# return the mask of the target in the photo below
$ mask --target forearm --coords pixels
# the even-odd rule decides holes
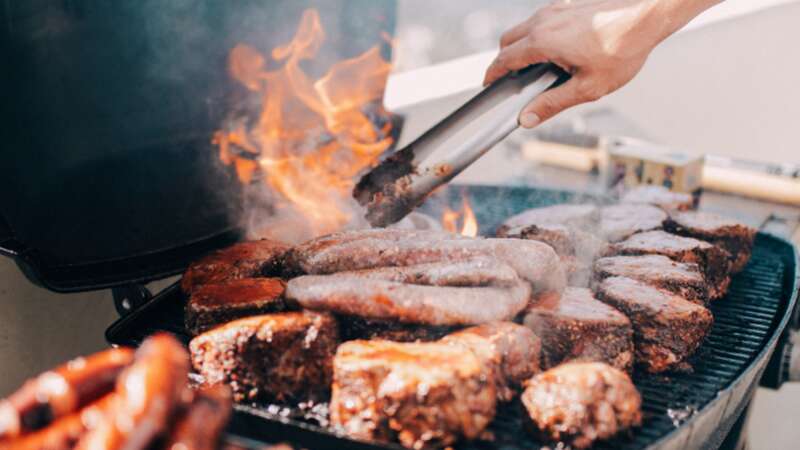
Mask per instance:
[[[652,23],[654,28],[659,30],[656,43],[660,42],[682,28],[697,16],[706,10],[715,5],[722,2],[724,0],[646,0],[653,3],[649,16],[648,22]]]

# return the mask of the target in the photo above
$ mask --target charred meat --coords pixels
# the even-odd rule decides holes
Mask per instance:
[[[206,385],[225,383],[231,386],[236,401],[283,401],[291,399],[319,399],[327,393],[331,377],[331,359],[339,342],[338,327],[335,319],[330,315],[311,312],[286,312],[256,316],[237,320],[212,329],[194,338],[189,345],[194,367],[204,379]]]
[[[258,240],[239,243],[212,253],[191,265],[185,273],[181,282],[181,286],[184,292],[191,293],[202,284],[216,283],[234,279],[253,278],[275,275],[282,271],[282,262],[284,255],[288,250],[288,246],[275,241],[265,240]]]
[[[684,237],[661,231],[651,231],[636,234],[625,240],[610,247],[609,255],[644,255],[651,254],[662,255],[679,262],[697,264],[704,274],[708,283],[709,296],[712,300],[724,296],[730,283],[730,258],[728,252],[707,242],[692,238]]]
[[[417,449],[450,445],[460,439],[474,439],[481,435],[494,416],[496,405],[495,384],[491,374],[473,352],[462,346],[442,343],[401,343],[375,340],[346,342],[338,348],[334,362],[334,376],[330,406],[332,423],[352,437],[371,440],[398,441],[404,446]]]
[[[532,301],[524,316],[523,323],[542,339],[543,367],[549,368],[561,363],[572,360],[605,362],[623,370],[630,370],[633,362],[633,332],[631,324],[627,317],[615,309],[596,299],[589,289],[569,287],[560,296],[553,294],[542,296]]]
[[[276,278],[254,278],[250,279],[239,279],[202,285],[192,293],[185,309],[185,326],[195,336],[217,325],[244,317],[273,312],[279,312],[288,308],[283,296],[285,289],[285,282]]]
[[[511,401],[522,384],[521,383],[540,371],[541,347],[541,340],[529,328],[510,322],[494,322],[465,329],[451,334],[445,337],[442,342],[454,345],[462,346],[472,351],[481,361],[483,365],[491,369],[496,385],[496,389],[499,401]]]
[[[656,373],[685,366],[687,358],[697,350],[710,330],[713,322],[713,316],[707,308],[684,299],[672,293],[655,288],[640,281],[621,277],[611,277],[602,281],[598,287],[598,298],[626,314],[633,323],[636,363],[650,372]]]
[[[693,196],[687,193],[669,191],[666,187],[655,185],[641,185],[628,190],[620,199],[620,203],[637,204],[647,204],[659,207],[667,211],[678,210],[682,211],[694,209],[695,205]]]
[[[621,241],[636,233],[653,230],[661,229],[667,219],[667,214],[661,209],[657,207],[649,205],[631,204],[619,204],[602,208],[599,228],[601,236],[610,242],[616,242]]]
[[[707,241],[724,249],[729,253],[731,261],[731,272],[737,273],[744,269],[750,257],[756,233],[755,229],[729,218],[712,213],[702,212],[676,212],[671,215],[666,225],[667,230],[679,235],[691,237]]]
[[[539,436],[549,441],[562,442],[575,448],[586,448],[592,445],[595,441],[609,438],[624,430],[640,425],[642,417],[640,395],[627,374],[611,366],[600,363],[567,363],[537,375],[527,382],[527,386],[522,395],[522,402],[531,420],[531,429]]]
[[[662,255],[644,255],[640,256],[616,256],[601,258],[596,261],[594,274],[596,281],[615,276],[632,278],[658,288],[664,289],[690,301],[704,305],[708,302],[709,297],[707,281],[697,265],[693,263],[683,263],[672,260]]]

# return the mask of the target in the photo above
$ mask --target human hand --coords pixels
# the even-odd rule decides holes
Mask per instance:
[[[509,30],[501,37],[499,54],[487,70],[484,81],[486,86],[511,71],[520,69],[536,63],[552,62],[572,74],[572,78],[562,85],[543,93],[521,111],[519,120],[523,127],[532,128],[563,110],[578,104],[596,100],[618,89],[630,81],[639,71],[655,46],[698,14],[720,0],[559,0],[539,10],[530,18]]]

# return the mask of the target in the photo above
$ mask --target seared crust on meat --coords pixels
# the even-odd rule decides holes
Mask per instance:
[[[344,273],[334,275],[304,276],[290,280],[286,293],[287,298],[300,304],[303,308],[377,320],[396,320],[402,323],[442,326],[468,325],[500,320],[509,320],[524,308],[530,296],[530,286],[519,279],[516,285],[508,288],[488,287],[448,287],[415,285],[383,280],[368,280]]]
[[[623,240],[636,233],[653,230],[661,229],[667,219],[667,214],[661,209],[655,206],[638,204],[619,204],[603,207],[601,211],[601,217],[599,227],[599,234],[605,239],[610,242],[617,242]]]
[[[724,250],[707,242],[692,238],[679,236],[659,230],[635,234],[624,241],[610,246],[608,255],[638,255],[655,254],[662,255],[679,262],[697,264],[704,274],[708,284],[709,297],[713,300],[724,296],[730,283],[730,255]]]
[[[633,383],[626,373],[602,363],[567,363],[534,376],[527,384],[521,398],[531,420],[531,428],[534,433],[549,441],[564,443],[575,448],[587,448],[597,440],[607,439],[626,429],[640,425],[642,417],[641,408],[641,398]]]
[[[285,401],[291,399],[323,399],[329,390],[331,375],[331,360],[339,341],[338,327],[335,319],[329,314],[305,311],[269,314],[240,319],[214,328],[194,338],[189,345],[195,369],[203,376],[205,384],[227,383],[232,387],[235,401]]]
[[[290,249],[286,245],[278,242],[264,239],[264,240],[242,242],[214,252],[189,266],[181,281],[182,290],[187,293],[192,293],[199,285],[222,282],[228,280],[276,275],[282,271],[282,264],[285,253]]]
[[[492,370],[499,401],[509,401],[513,399],[522,383],[540,370],[541,348],[541,340],[529,328],[510,322],[493,322],[486,324],[468,328],[448,335],[440,341],[453,345],[459,345],[469,349],[480,359],[482,364]]]
[[[648,204],[659,207],[667,211],[674,210],[678,210],[682,211],[694,209],[694,198],[688,193],[670,191],[666,187],[655,185],[641,185],[628,190],[621,198],[619,203]]]
[[[620,277],[611,277],[602,281],[598,287],[598,298],[626,314],[633,324],[636,356],[636,363],[644,367],[647,371],[655,373],[683,367],[687,358],[697,350],[710,330],[713,322],[713,316],[707,308],[686,300],[672,293],[658,289],[636,280]]]
[[[688,211],[690,212],[673,212],[666,224],[667,230],[679,235],[691,237],[707,241],[724,249],[729,253],[731,260],[731,273],[737,273],[743,270],[749,260],[757,230],[730,218],[707,212]]]
[[[251,279],[240,279],[203,285],[197,288],[191,295],[185,309],[185,325],[187,330],[195,336],[217,325],[244,317],[273,312],[279,312],[287,309],[287,305],[283,296],[286,284],[283,280],[275,278],[255,278]]]
[[[633,332],[631,324],[627,317],[615,309],[597,300],[589,289],[569,287],[560,296],[555,294],[545,295],[533,300],[523,316],[523,323],[542,339],[543,367],[549,368],[566,361],[596,361],[605,362],[626,371],[631,369],[633,361]]]
[[[342,341],[362,339],[364,340],[377,339],[401,342],[434,341],[439,339],[459,328],[454,326],[435,326],[401,323],[393,319],[385,320],[371,320],[356,316],[338,316]]]
[[[330,406],[332,423],[350,436],[361,439],[391,441],[396,440],[406,447],[416,449],[451,445],[461,438],[474,439],[482,433],[494,417],[496,404],[495,384],[491,372],[487,370],[473,352],[461,346],[442,343],[399,343],[388,341],[350,341],[339,346],[334,361],[334,378]]]
[[[643,255],[639,256],[617,256],[601,258],[595,262],[595,281],[615,276],[632,278],[662,289],[672,292],[690,301],[704,305],[709,301],[708,284],[697,264],[676,262],[662,255]]]

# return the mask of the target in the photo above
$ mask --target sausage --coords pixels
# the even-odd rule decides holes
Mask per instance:
[[[509,265],[524,279],[530,282],[535,292],[555,291],[560,293],[566,285],[566,275],[557,255],[551,247],[543,243],[536,241],[513,239],[430,239],[420,238],[398,241],[393,240],[363,239],[332,245],[310,254],[295,254],[297,265],[306,273],[315,275],[390,266],[405,266],[437,262],[462,261],[478,257],[492,257]]]
[[[431,286],[473,287],[484,286],[509,287],[518,283],[520,279],[514,270],[507,265],[490,258],[477,258],[469,260],[450,262],[439,262],[400,267],[386,267],[339,273],[357,277]]]
[[[192,403],[188,407],[186,411],[176,424],[167,444],[164,448],[168,450],[174,449],[187,450],[215,450],[230,416],[232,398],[231,389],[226,385],[218,384],[213,386],[206,387],[197,392]]]
[[[369,280],[345,273],[318,276],[312,275],[299,277],[289,281],[286,293],[287,298],[296,301],[304,308],[380,320],[392,319],[400,322],[433,325],[464,325],[511,319],[526,306],[530,296],[530,286],[520,279],[513,287],[506,288],[490,287],[446,287],[415,285],[383,280]]]
[[[100,352],[88,357],[75,359],[26,383],[6,400],[0,403],[0,440],[11,438],[42,428],[55,420],[74,412],[112,390],[119,374],[133,359],[133,350],[126,348],[118,348]]]
[[[134,450],[147,448],[156,436],[167,430],[170,418],[188,395],[187,379],[190,366],[188,353],[174,337],[165,333],[160,333],[145,340],[136,352],[133,364],[122,373],[117,381],[116,392],[119,397],[107,418],[101,422],[99,426],[87,433],[78,443],[76,448],[86,450],[114,450],[119,449]]]
[[[6,441],[0,442],[0,450],[70,450],[86,431],[95,428],[101,421],[117,397],[112,393],[90,404],[79,411],[62,417],[43,429]]]

